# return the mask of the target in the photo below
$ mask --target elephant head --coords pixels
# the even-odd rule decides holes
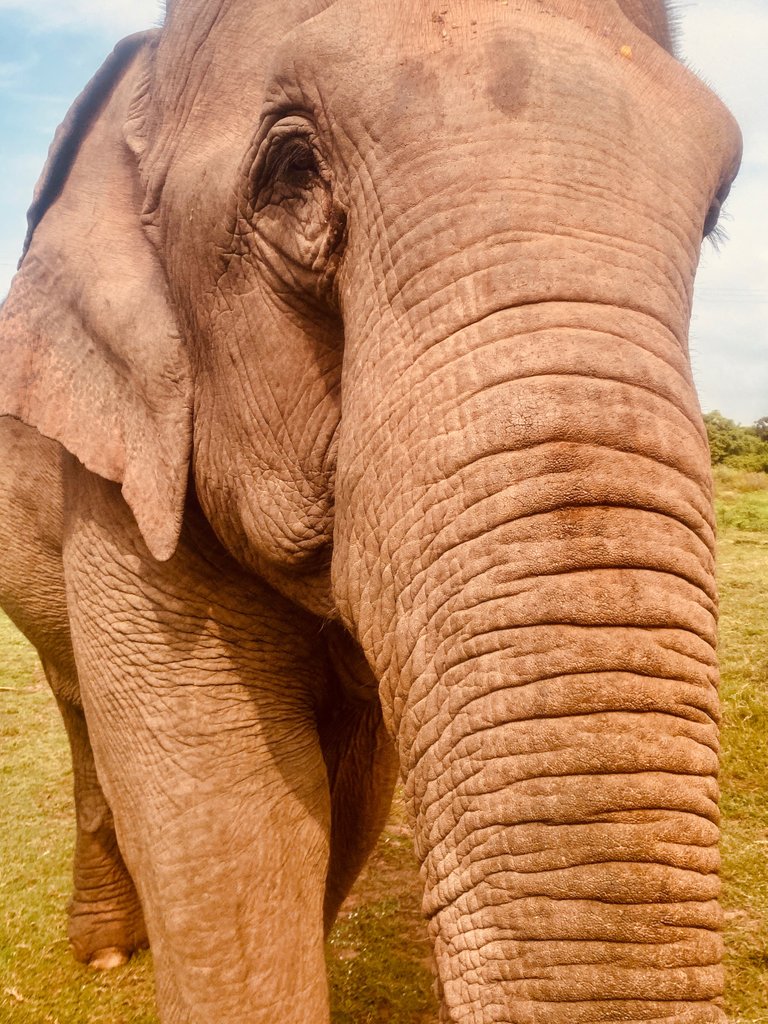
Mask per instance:
[[[161,32],[128,44],[110,64],[107,107],[86,100],[54,153],[39,194],[31,246],[3,316],[8,333],[31,288],[47,293],[0,384],[0,407],[59,440],[93,471],[120,483],[153,555],[171,555],[181,519],[188,463],[197,499],[223,545],[245,566],[315,613],[341,620],[366,655],[398,750],[425,887],[424,907],[435,946],[444,1020],[457,1022],[722,1021],[718,883],[716,604],[709,458],[686,345],[698,252],[739,165],[739,131],[720,102],[670,54],[666,13],[658,0],[470,0],[434,7],[412,0],[174,1]],[[87,232],[71,231],[84,208],[91,210]],[[85,137],[75,157],[65,141],[74,132]]]

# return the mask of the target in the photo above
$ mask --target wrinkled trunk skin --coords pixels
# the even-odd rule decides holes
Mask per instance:
[[[448,373],[477,392],[456,405],[422,393],[418,402],[429,429],[408,416],[399,463],[394,456],[378,487],[366,477],[368,501],[391,511],[387,532],[379,539],[392,575],[379,582],[385,605],[363,591],[360,633],[382,681],[382,700],[397,740],[426,888],[424,906],[435,945],[446,1020],[479,1024],[636,1020],[703,1022],[724,1019],[714,1001],[722,989],[718,896],[717,686],[712,539],[706,446],[672,338],[645,317],[627,312],[543,307],[534,314],[538,329],[521,337],[513,327],[521,314],[495,317],[470,357],[423,376],[431,389]],[[578,324],[590,317],[606,322],[603,331]],[[589,360],[603,369],[598,380],[583,370]],[[676,388],[677,404],[658,393]]]
[[[512,147],[497,135],[492,149],[479,142],[456,147],[453,160],[418,158],[379,197],[381,207],[401,210],[397,224],[350,235],[351,253],[362,237],[378,239],[368,260],[353,261],[342,291],[347,337],[333,582],[343,617],[358,636],[379,680],[386,719],[396,738],[425,886],[424,907],[435,946],[443,1020],[455,1024],[574,1024],[603,1021],[649,1021],[688,1024],[723,1021],[718,868],[716,603],[708,449],[689,368],[685,341],[695,245],[648,252],[643,244],[664,200],[653,166],[630,165],[634,210],[605,200],[611,167],[566,152],[561,163],[581,188],[558,206],[559,176]],[[538,181],[535,205],[504,178],[512,162],[521,181]],[[420,204],[408,207],[402,180],[424,170]]]
[[[410,466],[393,467],[375,498],[399,516],[383,539],[395,586],[384,590],[394,606],[373,611],[361,629],[382,680],[382,699],[397,737],[425,885],[424,908],[434,940],[447,1021],[493,1022],[630,1020],[717,1021],[723,1017],[713,1001],[721,992],[718,898],[717,717],[714,592],[705,442],[698,427],[672,405],[625,379],[622,360],[649,368],[656,358],[630,351],[637,341],[582,328],[544,327],[550,311],[537,313],[550,350],[560,352],[558,372],[525,380],[502,380],[506,339],[477,348],[463,379],[477,381],[478,394],[458,408],[443,409],[444,429],[433,429]],[[592,382],[565,363],[591,351],[605,376]],[[558,440],[564,408],[585,421],[584,439]],[[474,450],[453,458],[449,446],[461,436]],[[617,314],[628,337],[643,318]],[[587,312],[561,309],[555,321]],[[659,376],[677,376],[666,363]],[[533,347],[516,338],[519,353]],[[440,409],[437,396],[425,408]]]

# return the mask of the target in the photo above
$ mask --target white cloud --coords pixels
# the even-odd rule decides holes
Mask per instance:
[[[28,0],[0,0],[0,12],[12,12],[25,18],[36,31],[63,30],[71,29],[105,31],[117,36],[148,28],[158,24],[163,17],[163,5],[161,0],[65,0],[35,0],[34,5]]]

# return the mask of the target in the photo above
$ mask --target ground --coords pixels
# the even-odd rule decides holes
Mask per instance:
[[[151,985],[151,953],[142,955],[128,967],[104,976],[75,964],[66,946],[64,911],[70,887],[70,853],[73,836],[70,769],[65,737],[52,699],[37,670],[34,653],[4,618],[0,618],[0,997],[0,1024],[156,1024]],[[724,712],[723,745],[724,876],[729,978],[727,1005],[734,1024],[768,1024],[768,734],[768,475],[718,472],[719,569]],[[344,908],[327,948],[335,1024],[434,1024],[436,1017],[429,967],[429,952],[419,911],[419,882],[399,798],[376,852]]]

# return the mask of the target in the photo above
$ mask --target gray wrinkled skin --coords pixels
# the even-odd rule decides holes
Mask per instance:
[[[665,9],[655,0],[457,0],[437,10],[416,0],[174,0],[164,28],[124,42],[73,108],[58,136],[35,198],[25,259],[0,316],[2,604],[37,647],[68,727],[75,767],[78,832],[70,938],[79,959],[113,967],[150,939],[162,1024],[323,1024],[329,1020],[322,939],[383,825],[398,767],[413,823],[444,1021],[452,1024],[723,1023],[718,861],[716,601],[709,454],[689,366],[687,332],[698,249],[739,166],[740,133],[721,103],[673,57]]]

